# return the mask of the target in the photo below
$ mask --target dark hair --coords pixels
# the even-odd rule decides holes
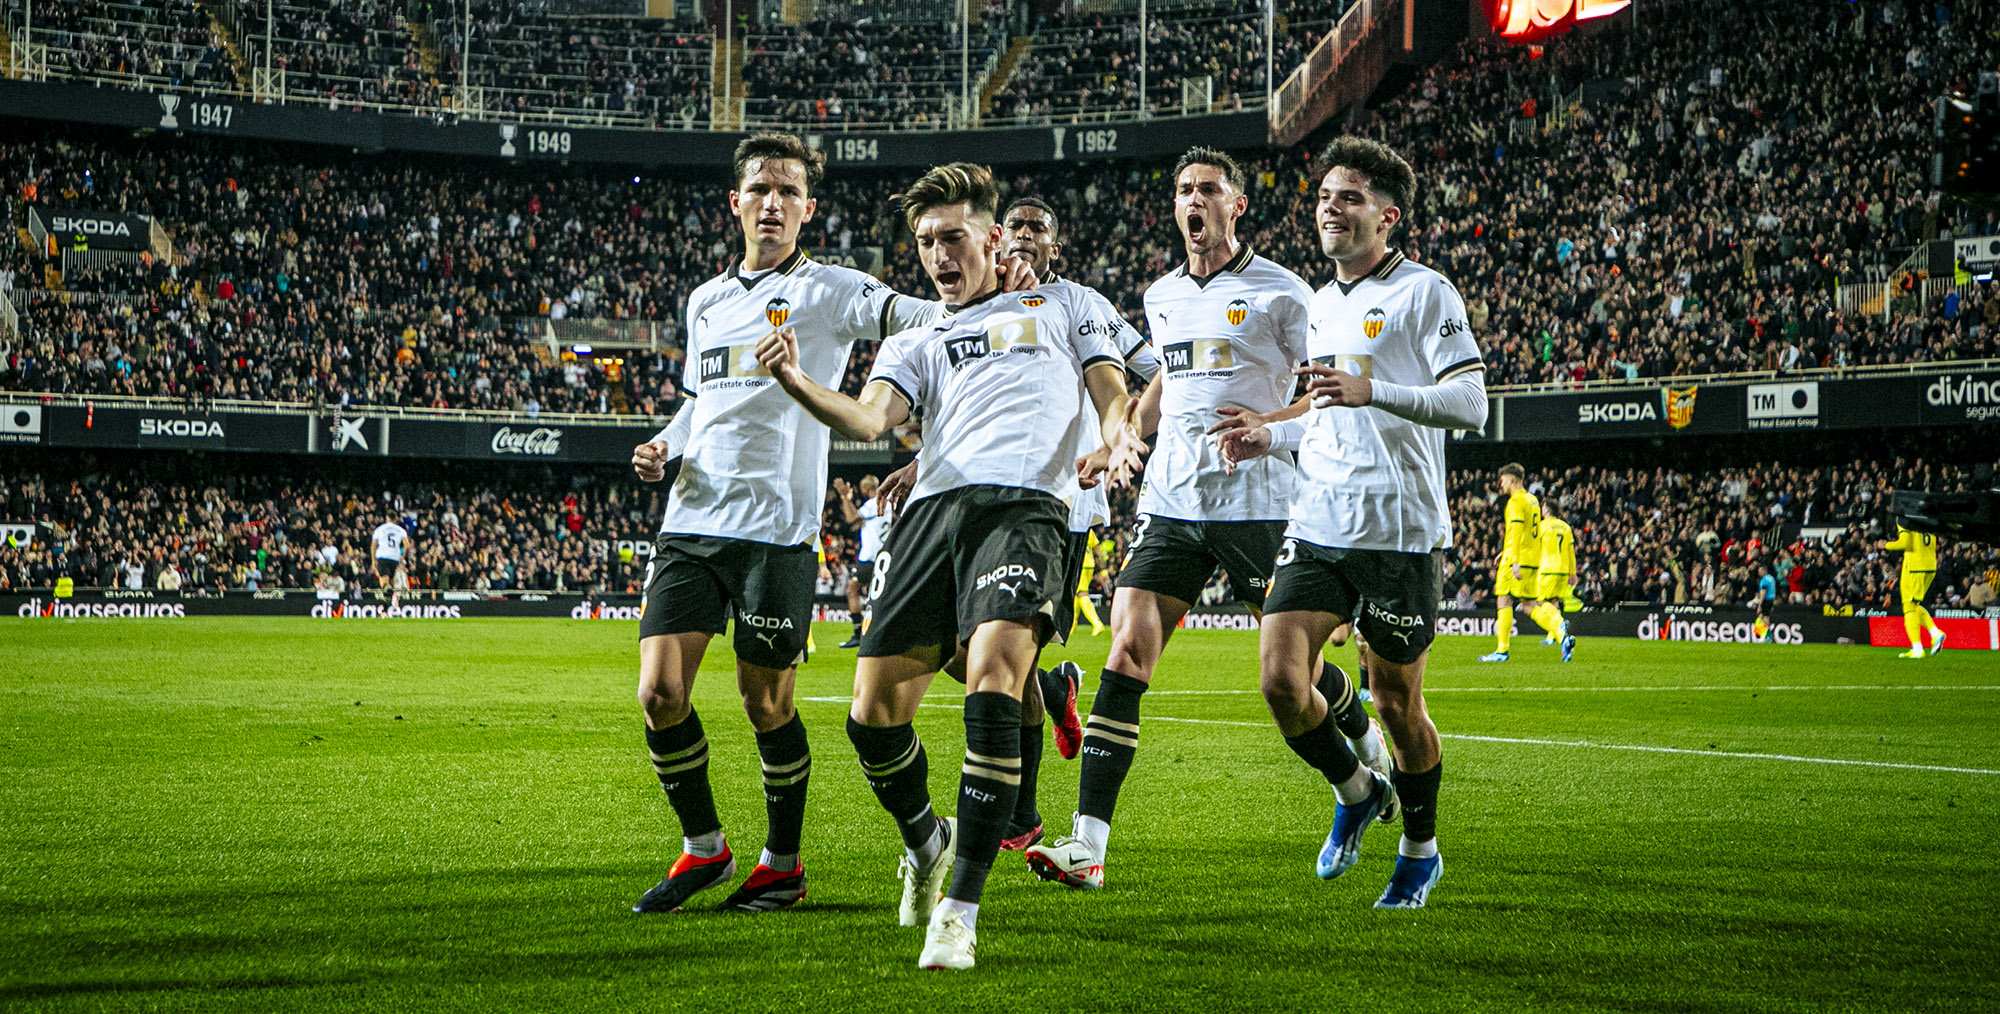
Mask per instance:
[[[1206,165],[1220,169],[1233,188],[1240,194],[1246,191],[1246,177],[1238,163],[1224,151],[1201,146],[1188,149],[1180,159],[1174,168],[1174,179],[1178,180],[1179,175],[1190,165]]]
[[[824,175],[825,155],[809,145],[797,135],[781,133],[758,133],[747,137],[738,144],[734,154],[732,187],[742,181],[751,162],[775,159],[794,159],[803,163],[809,190],[820,182]]]
[[[900,196],[906,223],[914,231],[918,221],[925,213],[935,208],[963,203],[968,204],[973,215],[982,214],[990,220],[995,219],[998,203],[998,188],[990,167],[964,162],[956,162],[932,168]]]
[[[1015,199],[1007,205],[1001,217],[1003,221],[1014,210],[1024,207],[1032,207],[1040,210],[1047,216],[1052,233],[1058,231],[1058,215],[1050,204],[1039,196],[1027,195]]]
[[[1318,157],[1317,175],[1322,178],[1335,167],[1346,167],[1368,179],[1370,189],[1401,210],[1405,218],[1411,213],[1416,187],[1414,171],[1408,162],[1386,144],[1363,137],[1341,136],[1324,147]]]
[[[1504,476],[1510,476],[1518,480],[1524,480],[1525,472],[1523,466],[1517,463],[1510,463],[1502,466],[1499,470],[1499,475]]]

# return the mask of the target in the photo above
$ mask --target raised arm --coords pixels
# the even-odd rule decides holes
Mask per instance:
[[[792,328],[775,329],[760,340],[756,350],[759,360],[769,370],[779,386],[817,420],[843,436],[858,441],[873,441],[909,417],[911,406],[888,382],[872,381],[865,387],[859,400],[826,388],[805,373],[799,365],[797,338]]]

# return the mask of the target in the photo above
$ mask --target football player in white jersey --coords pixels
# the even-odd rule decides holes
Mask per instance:
[[[879,554],[848,728],[871,786],[898,826],[905,848],[900,923],[928,925],[920,967],[963,969],[973,967],[978,904],[1020,789],[1021,699],[1041,644],[1053,633],[1054,603],[1068,592],[1061,580],[1068,508],[1079,487],[1068,436],[1087,390],[1106,441],[1121,440],[1126,401],[1121,354],[1101,329],[1083,330],[1090,311],[1073,291],[1002,293],[992,267],[999,237],[997,189],[986,167],[959,163],[933,168],[902,197],[923,266],[952,311],[934,325],[908,330],[885,342],[859,400],[840,394],[802,369],[797,338],[788,328],[764,339],[758,354],[782,386],[818,419],[850,439],[872,440],[922,410],[925,446],[909,503]],[[955,822],[937,817],[930,807],[926,754],[910,725],[923,695],[948,654],[966,652],[965,750]],[[937,897],[949,866],[949,898]]]
[[[1443,870],[1434,837],[1441,755],[1439,735],[1424,706],[1422,680],[1442,589],[1442,552],[1453,540],[1445,488],[1445,430],[1481,430],[1488,415],[1481,356],[1461,298],[1448,279],[1388,248],[1388,237],[1412,205],[1416,179],[1408,163],[1383,143],[1343,136],[1323,150],[1316,219],[1322,251],[1336,262],[1336,279],[1313,296],[1307,394],[1314,406],[1303,418],[1232,431],[1222,437],[1223,451],[1233,461],[1251,461],[1280,449],[1299,453],[1300,485],[1266,605],[1260,640],[1261,680],[1266,702],[1289,746],[1336,787],[1336,815],[1316,865],[1322,879],[1341,876],[1358,860],[1363,832],[1394,799],[1400,799],[1404,829],[1394,870],[1376,908],[1421,908]],[[1351,620],[1361,635],[1375,703],[1394,740],[1396,770],[1390,780],[1360,764],[1337,730],[1333,704],[1314,684],[1322,645],[1337,626]]]
[[[1002,216],[1001,250],[1033,265],[1042,283],[1038,291],[1046,294],[1073,291],[1091,311],[1079,329],[1101,328],[1124,358],[1126,371],[1143,383],[1157,374],[1158,362],[1144,336],[1125,322],[1121,314],[1099,291],[1063,277],[1055,270],[1063,252],[1059,221],[1051,204],[1030,194],[1010,201]],[[1051,670],[1037,670],[1024,698],[1022,737],[1023,778],[1014,816],[1001,847],[1020,852],[1040,842],[1044,829],[1035,799],[1039,762],[1043,751],[1043,716],[1053,711],[1055,739],[1059,755],[1068,759],[1080,752],[1082,728],[1075,708],[1083,671],[1074,662],[1064,661]],[[1081,489],[1070,507],[1063,586],[1075,590],[1090,554],[1091,527],[1108,523],[1111,509],[1100,476],[1110,453],[1100,437],[1094,409],[1087,405],[1072,427],[1070,456],[1092,461],[1079,476]],[[1058,598],[1054,639],[1066,641],[1075,623],[1075,593]]]
[[[1101,888],[1112,813],[1137,751],[1141,700],[1171,633],[1219,565],[1228,572],[1236,597],[1254,611],[1263,605],[1264,586],[1282,539],[1294,482],[1289,454],[1234,467],[1223,460],[1214,437],[1216,430],[1298,415],[1306,406],[1292,398],[1295,368],[1306,359],[1306,311],[1312,290],[1294,273],[1253,253],[1236,235],[1236,223],[1247,208],[1243,171],[1226,153],[1198,147],[1184,154],[1175,172],[1175,213],[1188,261],[1150,286],[1144,296],[1152,349],[1160,365],[1136,411],[1139,436],[1159,433],[1139,499],[1134,539],[1116,583],[1111,622],[1113,643],[1083,735],[1078,814],[1072,835],[1027,849],[1027,860],[1039,877],[1078,888]]]
[[[394,575],[403,562],[406,552],[412,547],[409,532],[398,522],[394,511],[383,514],[383,520],[373,531],[372,536],[375,573],[380,591],[387,592],[390,588]]]
[[[824,383],[839,384],[853,341],[874,340],[936,318],[942,305],[900,296],[862,271],[815,262],[796,246],[800,227],[816,210],[811,189],[822,173],[823,155],[793,135],[765,134],[748,137],[736,150],[730,205],[743,231],[743,257],[688,296],[686,401],[666,430],[634,451],[634,469],[643,481],[660,481],[670,458],[682,457],[645,582],[639,691],[649,755],[684,832],[682,852],[664,879],[634,906],[638,912],[673,912],[698,891],[730,882],[736,868],[708,785],[708,741],[688,695],[708,643],[734,619],[737,679],[762,763],[769,832],[757,867],[722,907],[751,913],[786,907],[805,895],[807,881],[799,855],[810,761],[805,731],[792,701],[795,669],[807,647],[817,564],[816,538],[826,486],[829,434],[778,387],[755,353],[758,340],[779,326],[795,332],[803,370]]]
[[[1101,328],[1125,358],[1127,372],[1144,383],[1156,373],[1158,364],[1147,341],[1099,291],[1063,277],[1054,269],[1064,250],[1055,209],[1041,197],[1026,195],[1012,199],[1001,216],[1001,252],[1027,262],[1041,280],[1040,292],[1074,294],[1093,310],[1078,330]],[[1022,851],[1042,841],[1044,826],[1036,803],[1039,767],[1045,744],[1044,717],[1052,717],[1057,750],[1064,759],[1074,758],[1080,750],[1082,731],[1076,708],[1083,670],[1068,660],[1047,671],[1039,668],[1023,690],[1022,777],[1014,814],[1001,844],[1003,850]],[[1065,552],[1065,587],[1076,588],[1090,555],[1090,529],[1109,522],[1109,503],[1100,478],[1110,454],[1100,437],[1094,406],[1085,405],[1072,431],[1071,453],[1078,459],[1080,492],[1070,507],[1069,534]],[[882,488],[890,502],[899,502],[914,482],[919,462],[914,461],[891,475]],[[1054,640],[1066,641],[1074,625],[1076,594],[1057,600]],[[956,679],[963,679],[961,654],[945,670]]]

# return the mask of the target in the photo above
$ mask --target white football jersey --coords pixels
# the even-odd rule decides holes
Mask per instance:
[[[1288,515],[1295,482],[1291,454],[1281,451],[1243,464],[1230,473],[1208,428],[1220,420],[1217,409],[1234,406],[1268,414],[1290,403],[1297,378],[1292,371],[1306,359],[1306,312],[1312,289],[1296,274],[1244,248],[1228,265],[1206,280],[1189,275],[1186,264],[1154,282],[1143,296],[1154,352],[1161,366],[1160,419],[1155,448],[1145,469],[1137,512],[1191,521],[1280,520]]]
[[[889,382],[914,409],[922,408],[924,444],[910,502],[960,486],[989,484],[1041,490],[1069,504],[1078,492],[1070,432],[1081,410],[1083,370],[1101,362],[1122,363],[1123,358],[1103,328],[1082,328],[1089,315],[1076,290],[998,292],[963,306],[931,325],[899,333],[881,346],[869,382]]]
[[[687,303],[687,356],[683,386],[694,399],[688,442],[660,530],[788,545],[803,543],[818,533],[826,485],[830,431],[780,388],[755,356],[755,345],[776,326],[791,326],[797,333],[801,366],[817,383],[838,390],[853,341],[878,338],[935,320],[943,305],[900,296],[879,280],[855,269],[818,263],[797,250],[774,269],[753,279],[741,276],[736,265],[693,291]]]
[[[1079,333],[1100,327],[1124,358],[1126,370],[1148,381],[1157,371],[1158,363],[1147,340],[1124,320],[1121,313],[1097,290],[1051,274],[1038,290],[1046,293],[1075,290],[1089,316],[1079,326]],[[1108,521],[1110,509],[1104,484],[1080,491],[1071,506],[1069,527],[1072,532],[1081,532]],[[1099,416],[1086,391],[1071,436],[1071,461],[1093,453],[1103,446]]]
[[[1453,544],[1445,487],[1445,431],[1411,422],[1374,407],[1312,409],[1307,413],[1299,454],[1300,485],[1286,535],[1323,546],[1422,553]],[[1461,296],[1441,274],[1392,252],[1374,272],[1352,283],[1332,282],[1314,294],[1311,305],[1309,347],[1313,360],[1360,377],[1411,387],[1425,387],[1484,367]]]
[[[858,512],[861,520],[856,558],[857,562],[870,562],[874,560],[884,542],[890,523],[890,518],[883,513],[878,498],[870,497],[859,507]]]
[[[409,538],[407,530],[393,522],[385,522],[374,529],[372,536],[374,557],[379,560],[384,560],[400,562],[403,558],[405,544]]]

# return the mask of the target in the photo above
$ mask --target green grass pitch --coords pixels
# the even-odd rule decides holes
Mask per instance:
[[[828,624],[798,686],[817,758],[805,847],[812,893],[797,909],[765,916],[635,916],[627,910],[678,852],[677,827],[645,759],[635,699],[635,623],[547,621],[49,621],[0,619],[0,1009],[17,1010],[1217,1011],[1222,1010],[1974,1010],[2000,1006],[1992,960],[1999,948],[2000,658],[1968,651],[1911,663],[1884,649],[1584,641],[1572,665],[1523,637],[1510,664],[1476,664],[1486,642],[1445,638],[1432,653],[1429,705],[1447,738],[1440,841],[1448,867],[1425,912],[1373,911],[1394,855],[1395,829],[1376,827],[1354,872],[1325,884],[1311,870],[1334,806],[1330,789],[1284,748],[1256,693],[1254,634],[1185,631],[1176,635],[1147,703],[1141,751],[1118,812],[1104,891],[1089,895],[1034,881],[1017,854],[1003,854],[983,906],[977,970],[929,974],[913,966],[922,931],[895,927],[897,838],[861,779],[842,726],[854,659]],[[753,740],[736,702],[726,641],[718,640],[698,685],[720,808],[740,856],[755,857],[764,825]],[[948,808],[963,744],[958,685],[941,678],[917,724],[931,751],[933,794]],[[1039,804],[1053,833],[1067,831],[1078,771],[1049,748]],[[1109,639],[1084,636],[1069,651],[1096,679]]]

